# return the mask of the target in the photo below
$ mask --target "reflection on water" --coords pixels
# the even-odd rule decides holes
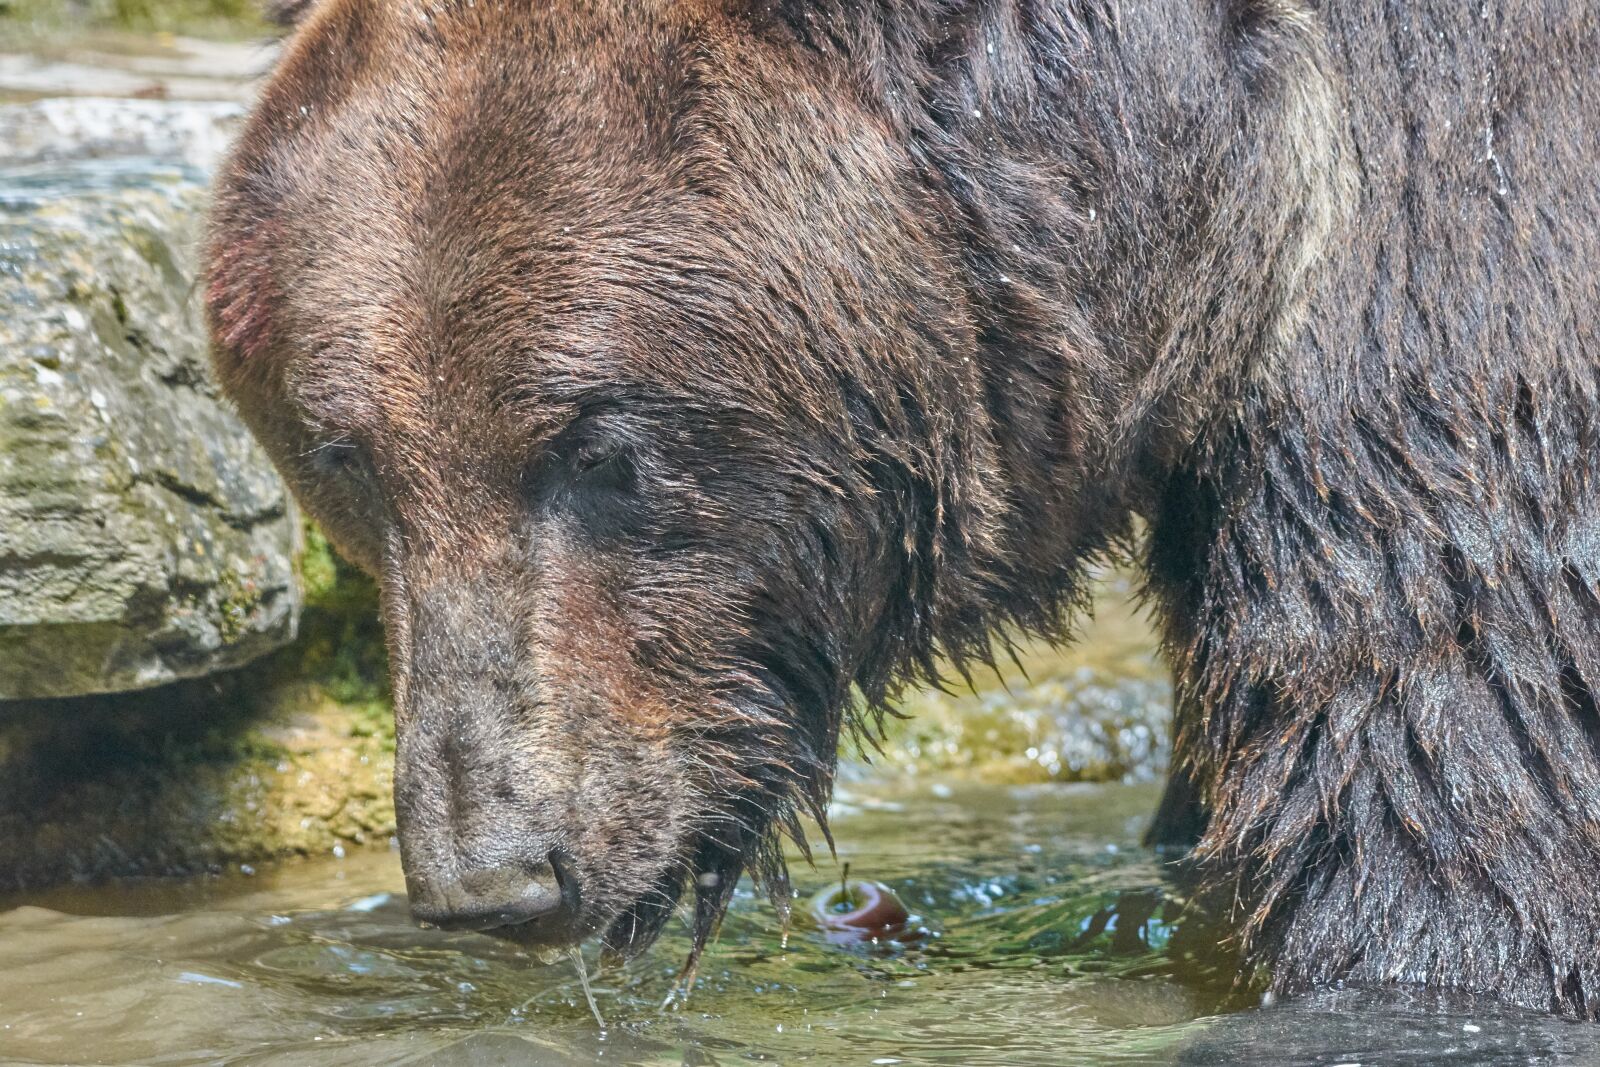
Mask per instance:
[[[660,1010],[687,941],[673,933],[640,961],[590,977],[605,1031],[598,1027],[570,961],[544,965],[493,938],[417,930],[407,919],[397,856],[383,851],[222,881],[55,893],[0,903],[0,1062],[188,1065],[511,1064],[1096,1064],[1578,1063],[1600,1053],[1586,1028],[1455,1003],[1337,993],[1284,1006],[1223,1014],[1232,969],[1201,925],[1184,921],[1151,855],[1136,845],[1155,792],[1149,786],[1035,786],[853,790],[838,803],[836,831],[854,874],[893,886],[927,934],[905,944],[843,948],[798,925],[785,940],[770,905],[742,892],[685,1010]],[[833,865],[794,872],[802,894],[838,877]]]

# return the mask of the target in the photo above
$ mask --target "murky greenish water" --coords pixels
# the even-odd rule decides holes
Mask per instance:
[[[850,950],[796,925],[786,943],[771,905],[742,891],[685,1010],[660,1009],[687,944],[680,928],[643,958],[594,980],[603,1031],[591,1015],[571,963],[544,965],[489,937],[421,931],[407,920],[398,856],[382,851],[225,879],[56,892],[0,901],[0,1061],[9,1064],[275,1065],[436,1064],[481,1065],[814,1063],[879,1065],[1600,1063],[1593,1028],[1434,999],[1334,991],[1286,1005],[1226,1012],[1230,971],[1212,933],[1182,921],[1154,856],[1136,844],[1156,793],[1150,785],[851,787],[839,798],[834,829],[853,876],[884,880],[900,894],[928,934],[919,943]],[[839,876],[831,861],[793,870],[802,893],[823,888]]]

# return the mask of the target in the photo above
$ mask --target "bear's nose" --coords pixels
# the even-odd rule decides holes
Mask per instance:
[[[489,931],[525,925],[538,920],[550,920],[568,910],[569,896],[554,864],[547,862],[535,865],[497,866],[407,878],[407,888],[413,918],[422,924],[448,930]]]

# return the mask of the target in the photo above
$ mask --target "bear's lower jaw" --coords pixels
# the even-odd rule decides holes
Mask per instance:
[[[520,924],[499,927],[483,931],[492,936],[512,942],[540,954],[546,951],[562,951],[579,946],[593,935],[594,931],[585,927],[580,916],[572,915],[560,915],[547,918],[534,919]]]

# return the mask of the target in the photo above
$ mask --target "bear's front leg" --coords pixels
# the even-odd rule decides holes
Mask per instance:
[[[1274,431],[1233,437],[1233,447],[1207,449],[1218,460],[1173,478],[1152,523],[1150,578],[1162,608],[1179,691],[1178,750],[1207,816],[1192,856],[1194,868],[1234,920],[1247,964],[1266,968],[1273,990],[1289,994],[1330,982],[1414,984],[1486,993],[1525,1006],[1592,1018],[1600,1015],[1600,726],[1595,697],[1600,680],[1600,511],[1586,478],[1559,468],[1562,457],[1507,450],[1503,427],[1483,426],[1479,442],[1454,440],[1436,456],[1416,455],[1419,427],[1395,427],[1414,454],[1373,439]]]

